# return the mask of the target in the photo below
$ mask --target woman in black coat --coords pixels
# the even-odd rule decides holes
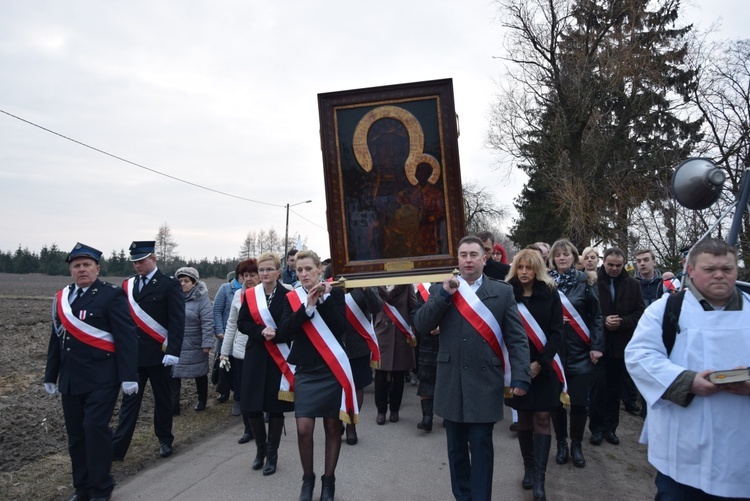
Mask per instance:
[[[514,256],[506,281],[513,286],[515,298],[529,339],[530,365],[532,379],[529,391],[525,395],[512,397],[509,404],[518,411],[518,440],[524,464],[525,473],[522,483],[524,489],[534,489],[533,496],[535,501],[545,499],[544,480],[551,442],[550,412],[559,408],[562,385],[553,363],[562,339],[564,325],[561,302],[553,280],[548,274],[539,252],[531,249],[524,249]]]
[[[351,367],[344,351],[346,334],[349,326],[346,316],[344,292],[340,289],[331,287],[329,282],[321,282],[320,258],[313,251],[305,250],[297,254],[295,264],[297,275],[306,296],[304,302],[300,301],[297,290],[288,292],[280,327],[276,338],[280,341],[293,343],[287,362],[296,365],[294,397],[299,451],[304,474],[300,500],[311,500],[315,482],[313,466],[313,434],[317,417],[322,417],[325,431],[325,471],[322,480],[321,500],[333,500],[335,486],[335,472],[341,445],[341,418],[353,421],[355,416],[341,416],[342,385],[305,330],[312,328],[317,315],[325,323],[333,337],[330,341],[336,346],[327,345],[332,353],[337,354],[336,363],[343,373],[351,374]],[[354,383],[347,377],[348,391],[354,392]]]
[[[582,441],[588,415],[588,400],[591,375],[593,366],[602,355],[604,347],[601,313],[596,280],[585,273],[574,269],[579,257],[577,249],[569,240],[563,239],[554,243],[550,250],[549,259],[551,267],[550,275],[555,280],[558,290],[564,294],[567,300],[578,314],[589,332],[589,340],[584,340],[580,332],[577,332],[570,316],[564,314],[565,325],[563,338],[559,351],[567,380],[570,399],[570,436],[571,440],[570,455],[575,467],[585,467],[585,459],[582,453]],[[564,465],[568,460],[567,431],[567,410],[561,406],[552,416],[558,447],[556,462]]]
[[[272,253],[263,253],[258,259],[259,285],[246,289],[238,315],[237,329],[248,336],[245,350],[240,389],[240,400],[242,412],[248,415],[251,429],[257,445],[257,454],[252,466],[253,471],[263,469],[263,476],[275,474],[278,458],[278,449],[284,424],[284,412],[291,412],[294,407],[292,402],[279,400],[279,391],[282,374],[281,370],[271,356],[267,343],[278,343],[276,336],[276,326],[280,323],[288,289],[279,281],[280,269],[280,258]],[[262,288],[267,308],[275,325],[266,325],[261,318],[256,319],[251,312],[248,301],[256,301],[256,287]],[[263,413],[269,413],[268,433],[266,430]]]

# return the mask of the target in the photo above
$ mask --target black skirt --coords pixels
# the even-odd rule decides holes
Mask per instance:
[[[550,366],[545,374],[540,374],[533,378],[531,384],[529,391],[523,396],[515,396],[509,400],[509,405],[513,408],[519,411],[544,412],[558,408],[561,404],[560,398],[562,386],[555,371]]]
[[[356,390],[362,389],[368,386],[372,383],[373,379],[372,369],[370,365],[370,353],[361,357],[350,359],[350,364],[354,382]]]
[[[295,417],[309,417],[338,418],[341,408],[342,388],[335,376],[327,366],[311,370],[297,370],[295,377]]]

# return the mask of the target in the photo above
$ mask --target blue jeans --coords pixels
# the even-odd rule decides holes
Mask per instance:
[[[727,498],[709,494],[699,489],[679,483],[670,477],[658,471],[655,481],[657,492],[655,501],[709,501],[732,500],[737,501],[748,500],[749,498]]]

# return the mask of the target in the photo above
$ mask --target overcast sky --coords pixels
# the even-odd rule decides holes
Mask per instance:
[[[495,168],[498,160],[484,145],[490,107],[504,66],[494,57],[502,53],[502,34],[492,0],[384,0],[373,2],[291,0],[275,2],[239,1],[24,1],[0,0],[0,110],[146,167],[222,192],[266,203],[252,203],[186,185],[83,147],[0,112],[0,250],[14,250],[20,245],[35,251],[54,243],[67,252],[78,240],[106,252],[127,248],[132,240],[153,239],[161,223],[169,224],[181,255],[188,258],[235,257],[248,231],[273,228],[283,235],[287,205],[311,199],[312,203],[291,208],[289,230],[291,238],[298,234],[323,257],[330,256],[325,215],[325,198],[317,103],[318,93],[452,77],[461,133],[459,144],[462,179],[489,186],[502,204],[511,205],[525,178],[518,172],[509,178]],[[745,0],[715,0],[686,8],[686,20],[705,28],[722,17],[722,37],[746,36],[750,6]]]

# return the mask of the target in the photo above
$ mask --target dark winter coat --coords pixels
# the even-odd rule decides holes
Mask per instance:
[[[614,281],[615,289],[615,297],[613,302],[609,289],[610,279],[603,266],[598,270],[598,284],[601,310],[603,318],[610,315],[618,315],[622,318],[622,322],[618,329],[614,331],[604,329],[606,350],[607,354],[620,359],[624,358],[624,350],[630,340],[645,309],[640,283],[626,272],[624,268]]]
[[[415,369],[414,348],[408,344],[407,338],[396,326],[387,314],[381,309],[374,319],[374,326],[378,341],[381,357],[380,371],[406,371]],[[404,319],[412,326],[414,314],[417,307],[416,295],[412,285],[397,285],[389,293],[383,285],[377,288],[381,299],[397,309]]]
[[[599,303],[599,292],[595,283],[589,279],[589,275],[580,271],[576,271],[576,284],[563,293],[582,317],[590,332],[590,345],[587,345],[569,324],[565,323],[563,341],[558,352],[563,363],[566,374],[590,374],[593,366],[590,359],[590,351],[595,350],[603,352],[605,347],[602,315]]]

